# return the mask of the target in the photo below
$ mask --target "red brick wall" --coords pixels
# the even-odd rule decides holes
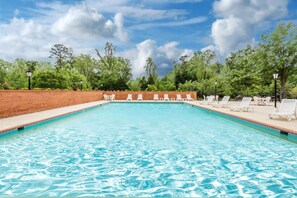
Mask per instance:
[[[186,98],[186,94],[190,94],[193,99],[196,99],[196,92],[179,92],[169,91],[171,92],[161,91],[154,92],[152,91],[149,92],[145,91],[104,91],[104,94],[111,95],[111,94],[115,94],[115,100],[126,100],[128,94],[132,94],[133,100],[136,100],[138,94],[142,94],[143,96],[143,100],[153,100],[153,96],[154,94],[158,94],[159,95],[159,99],[162,98],[164,98],[164,94],[168,94],[169,98],[175,98],[176,100],[176,94],[181,94],[182,98]]]
[[[0,118],[8,117],[13,116],[45,110],[66,106],[84,103],[94,101],[102,100],[103,96],[103,92],[99,91],[70,91],[48,90],[29,90],[31,91],[25,90],[0,90]]]
[[[135,101],[137,98],[137,94],[141,93],[143,96],[143,100],[153,100],[153,95],[156,93],[159,95],[159,99],[164,97],[164,93],[169,94],[169,98],[176,98],[176,94],[181,94],[182,98],[186,98],[186,94],[191,94],[192,98],[196,99],[196,92],[157,92],[134,91],[81,91],[70,91],[48,90],[0,90],[0,118],[2,118],[24,114],[46,110],[66,106],[101,100],[103,99],[103,94],[115,94],[115,100],[126,100],[128,93],[132,94]]]

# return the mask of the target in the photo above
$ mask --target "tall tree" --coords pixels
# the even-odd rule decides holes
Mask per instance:
[[[75,57],[75,60],[73,66],[79,73],[85,76],[92,86],[94,86],[95,82],[93,82],[94,78],[95,73],[96,75],[96,70],[97,64],[96,60],[89,55],[85,54],[81,54],[80,56]]]
[[[22,59],[16,59],[14,64],[10,65],[12,66],[8,69],[8,72],[5,78],[7,81],[10,87],[14,89],[23,89],[27,88],[28,84],[28,82],[26,74],[27,68],[26,61]]]
[[[276,72],[279,74],[280,82],[280,97],[283,98],[285,97],[285,88],[288,78],[296,68],[297,64],[297,28],[292,25],[292,23],[280,23],[276,29],[271,33],[266,35],[262,35],[263,43],[259,44],[260,49],[258,54],[259,56],[259,60],[262,61],[262,66],[266,68],[266,71],[270,73],[272,79],[272,73]]]
[[[241,50],[232,53],[225,61],[226,66],[225,67],[222,74],[223,78],[222,79],[225,85],[225,94],[232,94],[233,96],[240,95],[255,95],[262,94],[255,88],[262,83],[261,79],[259,76],[258,68],[253,59],[254,53],[254,48],[248,45],[247,47]]]
[[[98,80],[97,85],[100,89],[109,90],[125,90],[129,88],[127,83],[131,80],[132,76],[131,68],[132,68],[130,61],[121,57],[118,57],[114,55],[116,49],[111,43],[107,42],[105,46],[105,54],[103,57],[97,49],[95,49],[99,58],[99,61],[97,69],[98,76]]]
[[[72,49],[67,47],[62,44],[56,44],[51,48],[50,53],[50,58],[56,58],[56,68],[60,69],[64,67],[67,62],[71,67],[72,65],[74,60],[73,51]]]
[[[144,68],[147,74],[148,78],[148,84],[152,84],[151,85],[155,84],[156,81],[158,77],[157,71],[157,67],[155,63],[154,63],[152,58],[150,56],[146,61],[146,66],[145,64]]]
[[[5,75],[6,77],[9,68],[11,68],[11,63],[8,62],[1,59],[0,60],[0,84],[3,83],[4,83],[5,79]]]

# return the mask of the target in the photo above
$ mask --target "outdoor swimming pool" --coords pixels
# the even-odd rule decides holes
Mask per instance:
[[[249,195],[288,196],[297,195],[297,144],[232,121],[204,110],[183,104],[125,103],[111,103],[53,121],[44,123],[27,128],[19,133],[0,135],[0,196],[71,196],[204,196],[245,196]]]

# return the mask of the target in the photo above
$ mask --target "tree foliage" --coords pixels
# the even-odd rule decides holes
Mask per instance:
[[[177,58],[173,63],[173,69],[163,76],[158,77],[157,66],[151,57],[147,58],[144,68],[146,75],[132,79],[132,66],[129,60],[116,55],[116,47],[111,43],[107,42],[102,52],[96,49],[98,60],[87,54],[82,54],[74,57],[72,49],[67,47],[62,44],[57,44],[52,47],[50,51],[50,57],[56,59],[54,66],[49,62],[42,62],[29,60],[17,59],[13,62],[9,62],[0,59],[0,89],[26,89],[28,85],[28,80],[25,71],[30,70],[33,72],[32,79],[33,88],[50,89],[71,89],[76,90],[80,88],[80,81],[83,80],[83,90],[93,89],[108,90],[127,90],[172,91],[176,90],[185,91],[197,91],[200,96],[214,94],[215,88],[219,95],[230,95],[234,97],[240,95],[258,95],[262,96],[267,95],[273,95],[274,85],[274,80],[272,75],[275,71],[279,74],[278,85],[281,97],[288,97],[297,98],[297,28],[290,23],[280,23],[273,32],[266,35],[262,35],[262,40],[259,44],[254,46],[248,45],[242,49],[232,53],[220,64],[216,59],[216,55],[212,50],[198,51],[194,52],[192,56],[185,55]]]
[[[276,72],[279,74],[280,84],[280,95],[282,98],[285,97],[285,87],[288,79],[291,74],[296,71],[297,61],[297,28],[292,25],[292,23],[280,23],[280,24],[275,30],[275,31],[267,35],[262,35],[262,43],[260,43],[258,53],[259,58],[262,62],[262,66],[266,72],[272,76],[273,73]]]
[[[107,90],[125,90],[129,88],[127,83],[131,80],[132,76],[132,67],[130,61],[121,57],[114,56],[115,48],[111,43],[106,43],[105,50],[105,54],[103,57],[97,49],[96,50],[99,60],[97,70],[98,79],[97,84],[100,88],[100,89]]]
[[[68,64],[70,65],[68,66],[72,66],[74,60],[73,51],[72,49],[67,47],[62,44],[56,44],[51,48],[50,53],[50,58],[54,58],[56,59],[56,63],[55,65],[57,69],[61,69],[62,68]]]

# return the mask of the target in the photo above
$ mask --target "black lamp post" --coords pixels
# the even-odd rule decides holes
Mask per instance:
[[[84,81],[80,80],[80,88],[82,92],[82,86],[83,82]]]
[[[276,81],[278,77],[278,73],[275,72],[273,75],[274,81],[274,106],[276,109],[277,95],[277,85]]]
[[[28,90],[31,90],[30,81],[31,75],[32,77],[32,73],[29,69],[27,72],[28,82]]]
[[[217,82],[215,82],[215,102],[217,99],[216,94]]]

